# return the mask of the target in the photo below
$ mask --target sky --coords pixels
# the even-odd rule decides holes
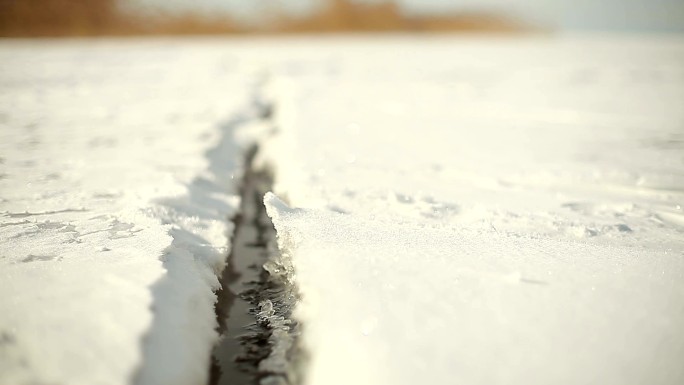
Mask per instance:
[[[684,0],[397,0],[408,11],[417,13],[451,11],[489,11],[514,17],[541,26],[557,28],[563,30],[593,30],[684,31]],[[288,12],[304,12],[308,9],[321,4],[322,0],[128,0],[134,2],[159,5],[173,9],[189,9],[210,12],[221,10],[229,10],[247,18],[258,15],[260,9],[276,6]],[[379,0],[364,0],[368,2]]]

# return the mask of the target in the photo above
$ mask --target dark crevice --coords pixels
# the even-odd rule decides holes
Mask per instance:
[[[269,274],[263,265],[278,263],[279,256],[275,241],[275,231],[263,204],[263,195],[272,188],[273,179],[269,172],[255,169],[253,165],[257,150],[256,145],[246,153],[246,169],[240,190],[241,198],[240,212],[233,220],[235,227],[228,262],[220,280],[222,288],[217,291],[216,315],[221,338],[213,351],[209,385],[288,384],[294,385],[301,382],[298,372],[303,355],[296,342],[300,332],[298,323],[291,319],[291,314],[297,299],[297,292],[290,279],[286,279],[280,274]],[[267,121],[271,116],[273,109],[270,105],[258,105],[259,117]]]

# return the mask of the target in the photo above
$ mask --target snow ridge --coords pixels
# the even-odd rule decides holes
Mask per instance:
[[[144,359],[136,380],[137,384],[202,384],[206,382],[207,369],[211,353],[210,347],[217,341],[216,322],[213,310],[216,297],[214,293],[220,286],[218,279],[225,266],[226,245],[230,247],[227,235],[233,232],[234,225],[227,217],[235,215],[240,198],[223,194],[224,186],[241,173],[243,167],[239,156],[244,150],[234,142],[234,131],[248,121],[248,117],[238,115],[221,127],[221,141],[206,154],[210,162],[207,175],[196,178],[189,187],[186,196],[159,200],[160,206],[157,214],[166,225],[170,226],[169,234],[173,237],[172,243],[164,252],[162,260],[167,273],[152,288],[154,300],[155,319],[143,345]]]
[[[296,280],[296,272],[294,268],[292,257],[296,245],[296,241],[291,232],[284,228],[282,219],[298,215],[302,210],[290,208],[287,204],[270,191],[264,195],[263,202],[266,209],[266,213],[273,223],[276,230],[276,239],[277,245],[270,244],[269,260],[262,266],[269,274],[268,282],[272,288],[266,290],[267,298],[259,302],[257,317],[259,321],[265,323],[271,331],[269,342],[271,349],[269,356],[259,363],[259,372],[276,374],[276,376],[268,376],[262,379],[262,384],[278,383],[282,381],[288,384],[298,384],[303,382],[303,373],[306,367],[307,355],[300,345],[301,325],[293,317],[293,312],[299,301],[299,291]]]

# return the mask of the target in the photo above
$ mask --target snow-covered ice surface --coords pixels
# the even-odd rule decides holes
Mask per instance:
[[[526,383],[684,383],[684,124],[684,40],[680,37],[540,37],[536,38],[404,37],[222,41],[203,40],[0,41],[0,384],[204,384],[212,345],[216,338],[213,301],[232,229],[228,219],[240,206],[235,183],[242,175],[241,152],[248,141],[242,130],[251,118],[254,67],[269,73],[268,89],[276,110],[272,121],[279,133],[263,142],[257,160],[275,173],[275,194],[264,198],[278,233],[284,268],[291,266],[303,300],[297,307],[308,364],[303,368],[307,384]]]
[[[233,134],[248,112],[250,77],[233,49],[223,43],[163,40],[75,41],[3,41],[0,49],[0,384],[195,384],[206,384],[211,347],[216,339],[213,290],[217,288],[232,229],[229,220],[239,205],[236,184],[241,175],[242,152]]]
[[[684,96],[684,39],[680,37],[577,36],[540,38],[457,38],[330,42],[289,47],[288,59],[272,64],[276,136],[261,148],[261,161],[275,171],[275,195],[267,194],[264,201],[275,225],[284,259],[291,259],[302,297],[295,314],[303,323],[303,344],[308,353],[307,384],[512,384],[681,384],[684,380]]]

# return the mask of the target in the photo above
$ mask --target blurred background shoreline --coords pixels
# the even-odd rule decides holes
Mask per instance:
[[[359,2],[352,0],[333,0],[319,1],[316,6],[306,12],[292,12],[278,2],[261,5],[257,17],[246,17],[225,7],[208,12],[191,9],[139,3],[134,5],[130,0],[0,0],[0,37],[64,37],[198,35],[276,35],[282,34],[407,32],[416,33],[451,32],[492,32],[515,33],[546,30],[498,12],[486,11],[456,10],[445,12],[409,12],[401,4],[391,1]]]
[[[197,0],[193,1],[179,0],[0,0],[0,37],[43,37],[208,36],[262,36],[310,34],[427,33],[489,33],[518,34],[574,31],[607,32],[684,32],[684,1],[680,0],[542,0]]]

